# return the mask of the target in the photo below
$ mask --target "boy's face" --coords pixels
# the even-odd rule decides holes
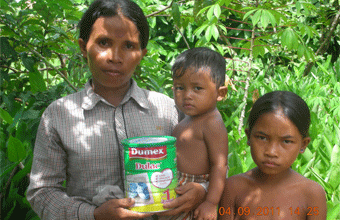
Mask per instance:
[[[146,49],[141,49],[139,39],[139,32],[135,24],[125,16],[121,15],[117,15],[112,17],[99,17],[92,26],[92,30],[88,42],[86,43],[81,39],[79,39],[79,44],[84,57],[86,58],[93,77],[93,81],[96,90],[98,88],[105,90],[106,89],[123,89],[129,87],[129,82],[134,72],[136,67],[140,62],[142,58],[146,53]]]
[[[298,129],[282,112],[278,111],[277,112],[265,113],[258,118],[250,133],[247,130],[248,142],[249,146],[250,144],[252,157],[254,161],[262,172],[271,175],[281,173],[289,169],[297,157],[299,153],[303,153],[305,149],[310,141],[310,138],[303,138]]]
[[[219,97],[219,89],[216,88],[216,84],[211,80],[210,74],[210,70],[204,69],[200,69],[196,72],[192,72],[195,70],[192,68],[188,68],[184,74],[179,78],[174,78],[174,82],[173,89],[175,102],[178,108],[185,114],[189,116],[198,116],[214,110],[216,107],[217,98]]]

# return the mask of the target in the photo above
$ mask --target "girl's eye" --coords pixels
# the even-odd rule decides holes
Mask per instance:
[[[201,87],[194,87],[195,90],[200,90],[204,88]]]
[[[284,140],[283,142],[286,144],[290,144],[294,142],[290,140]]]

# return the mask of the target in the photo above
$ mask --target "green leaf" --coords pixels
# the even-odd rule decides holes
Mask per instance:
[[[19,162],[26,158],[26,151],[24,146],[22,142],[18,139],[12,136],[10,136],[10,137],[7,144],[7,149],[8,159],[12,162]]]
[[[28,174],[29,174],[31,170],[33,157],[31,157],[27,163],[25,165],[24,169],[21,170],[17,173],[15,175],[12,180],[15,183],[19,183],[22,179],[23,178]]]
[[[330,201],[328,202],[327,203],[327,220],[333,220],[338,218],[339,217],[340,209],[340,204],[335,204],[333,205]]]
[[[212,31],[211,29],[212,33],[212,34],[215,40],[217,41],[219,37],[219,32],[217,27],[215,26],[217,25],[212,25]]]
[[[297,52],[298,56],[298,58],[302,58],[300,57],[304,56],[306,50],[304,45],[303,44],[299,44]]]
[[[13,123],[13,119],[10,114],[6,111],[4,109],[0,108],[0,117],[9,124],[12,124]]]
[[[171,12],[175,23],[178,27],[182,26],[180,24],[180,12],[178,4],[174,2],[172,5],[172,9]]]
[[[282,34],[281,38],[281,42],[283,47],[286,46],[288,50],[297,49],[299,44],[298,39],[293,29],[289,28],[287,28]]]
[[[197,28],[194,32],[194,33],[197,37],[201,36],[199,35],[209,26],[206,24],[203,25]]]
[[[9,11],[13,13],[15,13],[15,11],[8,2],[4,0],[0,0],[1,9],[4,10]]]
[[[263,10],[262,12],[261,19],[261,27],[262,25],[263,29],[266,29],[268,25],[269,24],[271,19],[270,16],[272,16],[267,10]],[[275,18],[274,19],[275,21]]]
[[[324,180],[318,173],[317,174],[313,168],[309,168],[309,169],[316,178],[321,186],[325,189],[326,192],[331,192],[332,190],[330,185],[326,182]]]
[[[272,13],[272,10],[266,10],[264,11],[266,16],[268,17],[269,23],[271,23],[272,27],[276,26],[277,23],[275,17]]]
[[[35,71],[34,64],[35,66],[35,61],[33,57],[28,57],[26,53],[23,53],[21,56],[22,61],[26,69],[30,72],[31,72]]]
[[[252,18],[253,27],[254,26],[256,26],[259,21],[260,21],[262,13],[263,10],[261,8],[259,11],[258,9]]]
[[[214,8],[214,14],[216,18],[219,18],[221,14],[221,9],[219,5],[217,4],[213,6]]]
[[[285,22],[286,20],[287,22],[287,18],[282,14],[275,10],[269,10],[270,12],[274,17],[276,21],[276,24],[280,24],[281,22],[281,20]]]
[[[205,33],[205,37],[207,41],[208,42],[209,42],[212,36],[212,31],[213,33],[212,26],[208,26],[208,28],[207,28]]]
[[[246,20],[244,19],[248,18],[248,16],[249,16],[254,12],[258,10],[256,9],[254,9],[249,11],[243,16],[243,20]]]
[[[332,151],[332,146],[330,140],[324,135],[322,135],[323,142],[325,147],[326,147],[327,153],[329,155],[331,155]]]
[[[230,167],[228,174],[229,177],[238,174],[243,173],[242,164],[241,160],[239,156],[233,147],[231,150],[231,152],[228,156],[228,163]]]
[[[335,145],[332,152],[331,157],[330,164],[331,162],[331,171],[329,177],[329,183],[335,190],[340,184],[340,177],[339,179],[340,173],[340,149],[338,145]]]
[[[0,45],[1,51],[0,49],[1,54],[4,54],[6,56],[10,56],[17,57],[17,53],[16,52],[10,44],[7,38],[5,37],[1,37],[0,40]]]
[[[213,18],[214,11],[214,7],[210,7],[207,13],[207,16],[208,20],[212,20]]]
[[[35,72],[29,72],[29,79],[31,86],[31,90],[33,93],[46,91],[47,88],[46,87],[45,82],[42,76],[38,71],[33,71]]]

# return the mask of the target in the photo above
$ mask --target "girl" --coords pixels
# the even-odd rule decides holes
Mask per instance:
[[[248,144],[251,148],[251,155],[257,167],[245,173],[233,176],[226,180],[226,184],[219,211],[220,219],[326,219],[326,197],[323,188],[317,183],[304,177],[291,169],[291,166],[297,157],[299,153],[303,153],[310,141],[308,134],[310,122],[310,113],[307,104],[297,95],[291,92],[285,91],[274,91],[266,94],[256,101],[251,111],[248,121],[249,126],[246,130],[248,140]]]

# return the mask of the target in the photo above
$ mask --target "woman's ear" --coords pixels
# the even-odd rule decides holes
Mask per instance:
[[[81,38],[79,38],[78,41],[79,46],[82,54],[85,59],[87,59],[87,55],[86,42]]]
[[[217,101],[221,101],[225,98],[227,94],[228,88],[227,86],[221,86],[220,88],[219,86],[218,93]]]
[[[143,49],[142,50],[142,59],[147,53],[147,49],[145,48]]]

